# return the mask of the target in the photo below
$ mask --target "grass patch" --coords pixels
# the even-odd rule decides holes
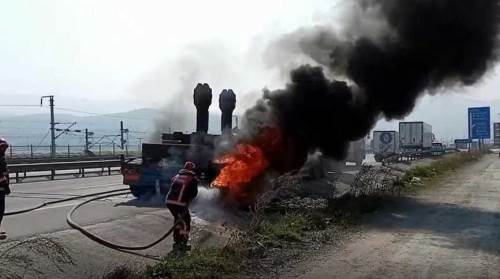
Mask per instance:
[[[254,231],[258,236],[258,238],[266,242],[281,241],[298,242],[302,241],[302,237],[303,233],[306,229],[308,221],[304,215],[297,213],[287,213],[284,215],[275,215],[265,219],[257,225]]]
[[[103,279],[139,279],[144,278],[142,274],[138,271],[125,265],[121,266],[119,266],[104,276]]]
[[[460,168],[469,163],[477,161],[481,158],[484,153],[476,151],[477,152],[462,152],[450,155],[442,159],[433,162],[426,166],[417,166],[407,171],[401,179],[394,183],[401,183],[406,192],[415,192],[418,186],[422,186],[425,182],[429,183],[445,174],[455,171]]]
[[[196,249],[182,256],[168,256],[161,263],[148,267],[143,278],[148,278],[161,279],[165,278],[180,279],[205,279],[220,278],[237,272],[240,266],[241,258],[234,249],[228,247],[224,248],[204,248]]]

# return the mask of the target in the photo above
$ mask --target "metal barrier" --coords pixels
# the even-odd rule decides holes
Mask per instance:
[[[76,156],[74,157],[50,158],[7,158],[7,162],[9,165],[18,164],[28,164],[39,163],[60,162],[69,162],[88,161],[111,160],[116,160],[120,159],[120,156],[96,156],[92,157],[88,156]]]
[[[6,155],[7,158],[22,158],[26,159],[29,158],[33,159],[40,158],[50,158],[51,154],[51,146],[39,146],[29,145],[21,146],[11,145]],[[141,145],[126,145],[123,150],[116,145],[96,145],[90,150],[91,154],[98,157],[105,156],[119,156],[120,154],[131,155],[133,156],[141,153]],[[85,152],[85,146],[61,145],[56,145],[56,154],[55,158],[87,157],[89,152]]]
[[[71,170],[78,170],[78,173],[69,174],[78,177],[85,177],[85,169],[101,169],[101,174],[107,171],[108,175],[111,175],[112,168],[121,166],[121,160],[114,159],[114,160],[81,161],[71,162],[53,162],[41,163],[19,164],[15,164],[9,165],[9,174],[15,174],[15,180],[17,183],[22,182],[23,179],[30,177],[47,177],[52,181],[56,175],[56,171]],[[50,174],[27,176],[28,173],[39,172],[50,172]]]

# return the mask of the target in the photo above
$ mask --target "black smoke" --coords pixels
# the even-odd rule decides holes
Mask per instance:
[[[308,56],[317,66],[305,65],[291,71],[291,80],[284,90],[265,91],[263,98],[256,107],[247,111],[247,126],[252,131],[258,130],[254,126],[278,125],[287,139],[292,139],[304,154],[319,150],[328,156],[338,159],[345,158],[348,142],[364,137],[380,118],[399,119],[410,113],[419,97],[427,92],[443,91],[447,88],[475,84],[492,68],[498,58],[499,0],[357,0],[357,17],[370,23],[374,30],[356,25],[347,26],[339,32],[325,26],[300,30],[283,38],[276,44],[286,52],[293,46],[296,55]],[[256,119],[255,115],[266,115],[274,120]]]

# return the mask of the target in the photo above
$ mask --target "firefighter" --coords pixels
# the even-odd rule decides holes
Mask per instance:
[[[184,251],[190,249],[189,241],[190,225],[191,219],[189,209],[189,203],[198,195],[198,180],[195,176],[194,170],[196,166],[193,162],[185,162],[184,168],[179,171],[172,179],[171,186],[167,195],[166,202],[167,207],[170,211],[174,218],[174,222],[178,224],[175,226],[173,235],[174,241],[173,247],[174,251]]]
[[[0,240],[3,240],[7,238],[6,233],[1,230],[1,224],[3,217],[5,209],[5,196],[10,194],[9,182],[9,178],[6,161],[5,160],[5,153],[9,146],[6,140],[0,137]]]

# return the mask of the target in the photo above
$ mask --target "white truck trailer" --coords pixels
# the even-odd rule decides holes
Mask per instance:
[[[373,131],[373,150],[375,161],[379,162],[386,158],[399,154],[400,150],[399,145],[399,133],[395,131]]]
[[[363,161],[366,157],[365,144],[365,138],[358,140],[350,143],[349,149],[348,151],[348,155],[345,161],[347,164],[347,162],[354,163],[358,166],[361,166]]]
[[[424,122],[400,122],[399,125],[400,149],[407,151],[426,151],[431,150],[434,136],[432,130],[432,126]]]

